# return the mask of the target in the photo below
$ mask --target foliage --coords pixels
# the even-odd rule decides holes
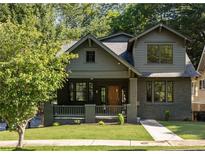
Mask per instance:
[[[57,57],[56,54],[60,48],[60,43],[54,40],[44,38],[44,35],[34,27],[36,21],[35,18],[30,18],[22,24],[15,24],[8,20],[8,21],[4,23],[0,23],[0,85],[1,89],[0,98],[0,116],[6,121],[9,126],[9,130],[16,130],[19,134],[19,146],[22,146],[22,141],[24,136],[25,128],[29,120],[33,118],[36,113],[38,108],[40,104],[48,101],[54,98],[56,94],[56,90],[62,86],[68,76],[69,75],[65,72],[65,68],[71,59],[76,57],[76,55],[70,54],[65,54],[61,56]]]
[[[81,120],[74,120],[74,124],[76,124],[80,125],[81,124]]]
[[[102,121],[100,121],[99,120],[98,125],[104,125],[106,124]]]
[[[122,114],[118,114],[118,121],[120,125],[123,125],[124,123],[124,116]]]
[[[164,113],[164,117],[166,121],[168,121],[170,117],[170,111],[168,110],[167,109]]]
[[[60,123],[59,122],[55,122],[51,125],[54,126],[60,126]]]

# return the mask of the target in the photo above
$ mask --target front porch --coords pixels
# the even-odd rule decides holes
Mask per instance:
[[[67,81],[62,89],[58,90],[57,100],[57,104],[54,105],[50,104],[46,104],[44,109],[45,119],[45,125],[52,125],[51,121],[54,122],[56,121],[64,123],[67,122],[72,122],[76,119],[78,119],[82,122],[96,122],[100,120],[117,120],[118,114],[123,114],[127,122],[136,122],[137,114],[137,78],[130,78],[126,79],[70,79]]]
[[[137,110],[137,106],[134,106],[130,104],[122,105],[110,106],[112,105],[101,105],[89,104],[77,106],[65,105],[58,105],[50,104],[46,103],[44,109],[44,125],[47,126],[52,125],[54,121],[55,122],[59,122],[63,124],[69,123],[73,123],[75,119],[76,120],[80,120],[82,124],[83,123],[94,123],[99,121],[100,120],[105,120],[117,121],[118,115],[118,114],[122,114],[125,118],[126,122],[135,122],[137,121],[133,121],[133,115],[135,116],[134,119],[136,119],[136,113],[131,113],[135,110]]]

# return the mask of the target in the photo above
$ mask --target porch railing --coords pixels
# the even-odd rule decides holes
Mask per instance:
[[[85,112],[85,107],[83,106],[72,106],[68,105],[70,106],[66,105],[54,105],[53,108],[54,106],[53,113],[54,111],[54,116],[62,117],[67,116],[72,116],[70,117],[75,116],[80,116],[78,117],[83,116],[84,116]]]
[[[120,106],[116,105],[103,105],[99,106],[96,106],[96,111],[95,109],[96,115],[97,116],[116,116],[120,113],[124,115],[126,115],[126,110],[127,110],[125,105],[118,105]]]

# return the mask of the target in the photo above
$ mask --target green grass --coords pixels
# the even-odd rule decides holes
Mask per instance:
[[[178,121],[161,121],[160,123],[165,126],[173,132],[178,135],[184,139],[195,139],[193,140],[201,139],[205,139],[205,122],[194,122],[188,121],[190,122]]]
[[[153,140],[152,138],[141,125],[128,124],[122,125],[108,125],[100,126],[96,124],[84,124],[80,125],[69,125],[55,126],[42,128],[28,129],[26,130],[25,139],[29,140],[58,139],[98,139],[129,140],[148,140]],[[17,134],[18,133],[14,132],[2,131],[4,132],[0,132],[0,140],[16,140],[17,138]]]
[[[205,147],[199,147],[201,146],[195,147],[189,147],[191,146],[185,147],[180,147],[162,146],[147,146],[149,147],[143,146],[66,146],[58,147],[50,146],[47,146],[43,147],[25,147],[21,149],[17,149],[10,147],[9,148],[5,147],[1,148],[0,146],[0,151],[150,151],[167,150],[205,150]]]

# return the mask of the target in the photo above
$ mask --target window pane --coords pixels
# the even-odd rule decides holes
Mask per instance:
[[[95,51],[87,51],[86,54],[86,62],[93,63],[95,62]]]
[[[150,81],[146,83],[146,87],[147,99],[148,102],[152,102],[152,82]]]
[[[121,102],[124,104],[125,103],[127,99],[126,98],[126,91],[127,90],[123,89],[121,91],[121,97],[122,95]]]
[[[166,102],[165,97],[165,82],[160,82],[156,81],[158,82],[154,82],[154,101],[157,102]]]
[[[148,45],[147,56],[147,62],[150,63],[159,63],[159,52],[158,45]]]
[[[202,89],[202,80],[200,80],[199,83],[199,89]]]
[[[205,89],[205,80],[203,80],[203,89]]]
[[[106,100],[106,90],[103,86],[103,88],[101,88],[101,103],[104,104],[105,104]]]
[[[89,82],[89,99],[90,103],[93,103],[93,83]]]
[[[161,45],[159,46],[160,52],[160,63],[172,64],[173,62],[173,56],[172,45]]]
[[[69,95],[70,101],[74,101],[74,91],[73,93],[74,89],[74,85],[73,82],[70,82],[69,85]]]
[[[168,81],[167,84],[167,102],[173,102],[173,82]]]
[[[86,83],[76,83],[76,101],[86,101]]]

